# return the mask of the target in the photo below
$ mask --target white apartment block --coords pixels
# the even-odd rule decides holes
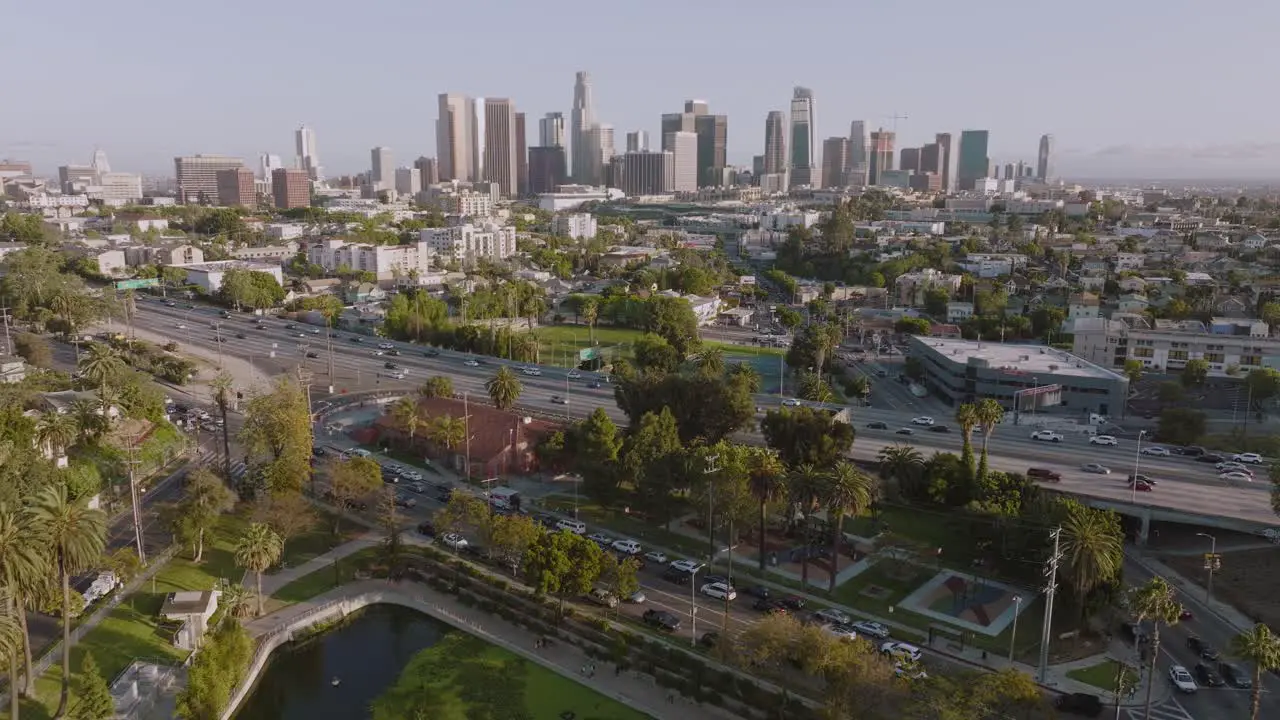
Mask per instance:
[[[327,239],[310,245],[307,250],[308,262],[319,266],[331,273],[343,267],[358,271],[375,273],[380,279],[387,279],[398,275],[407,275],[412,272],[424,273],[430,270],[432,251],[424,241],[412,244],[390,245],[367,245],[351,244],[339,239]]]
[[[594,238],[597,232],[597,222],[593,215],[585,213],[573,213],[552,217],[552,230],[554,234],[580,240]]]
[[[42,210],[64,208],[83,208],[89,206],[89,197],[85,195],[55,195],[46,193],[32,194],[24,201],[16,204],[21,208],[38,209]]]
[[[454,214],[469,217],[487,217],[493,214],[494,200],[490,193],[481,193],[468,190],[462,190],[456,193],[441,195],[440,200],[443,209],[446,214]]]
[[[91,187],[88,191],[90,198],[103,201],[105,205],[116,206],[137,202],[143,197],[141,176],[136,174],[115,172],[105,172],[100,175],[98,185]]]
[[[1238,320],[1214,317],[1209,325],[1193,320],[1181,321],[1157,320],[1155,327],[1141,326],[1138,318],[1133,325],[1117,320],[1096,318],[1076,321],[1073,328],[1073,353],[1103,367],[1122,368],[1128,359],[1139,360],[1147,370],[1179,374],[1189,360],[1202,359],[1208,363],[1210,376],[1228,376],[1230,371],[1242,376],[1252,370],[1264,367],[1280,368],[1280,340],[1270,337],[1267,323],[1257,320]]]
[[[474,224],[467,223],[445,228],[428,228],[420,231],[421,241],[444,262],[456,261],[466,265],[481,259],[497,262],[509,258],[516,250],[516,232],[514,227],[494,223]]]

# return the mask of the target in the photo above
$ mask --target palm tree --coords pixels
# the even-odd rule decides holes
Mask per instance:
[[[589,331],[589,344],[595,345],[594,332],[594,327],[598,319],[599,307],[596,297],[588,296],[582,303],[580,312],[582,320],[588,325]]]
[[[911,482],[917,478],[925,463],[923,456],[915,447],[904,443],[896,443],[883,447],[878,454],[879,470],[882,479],[894,481],[900,490],[903,485]]]
[[[68,413],[74,421],[77,428],[90,440],[96,439],[106,429],[105,414],[101,410],[100,406],[96,399],[86,398],[78,398],[72,402]]]
[[[717,347],[708,347],[701,352],[698,362],[698,368],[699,372],[708,377],[717,378],[722,377],[725,371],[725,358],[723,350]]]
[[[236,496],[216,475],[204,468],[198,468],[187,478],[185,495],[176,508],[174,523],[176,534],[191,545],[193,563],[202,563],[205,534],[216,525],[220,516],[234,507]]]
[[[497,372],[485,385],[486,390],[497,408],[504,410],[509,410],[516,404],[522,391],[522,385],[510,368],[503,365]]]
[[[754,394],[759,392],[761,387],[761,379],[760,375],[752,366],[745,362],[740,362],[732,365],[729,371],[730,380],[740,382],[747,388],[750,393]]]
[[[25,604],[23,596],[26,589],[47,576],[47,561],[43,541],[32,531],[28,516],[5,505],[0,505],[0,590],[7,601],[3,610],[14,614],[18,619],[23,643],[9,654],[9,674],[13,699],[19,695],[16,679],[22,676],[26,678],[20,694],[29,695],[33,677],[29,647],[29,638],[25,618]],[[18,672],[18,655],[22,651],[27,658],[25,675]],[[17,718],[17,709],[10,712],[13,718]]]
[[[810,516],[815,511],[825,480],[825,474],[815,466],[807,462],[795,468],[787,477],[787,495],[803,517],[801,532],[803,541],[802,570],[802,585],[808,588],[808,576],[810,541],[808,532]]]
[[[236,583],[225,584],[218,599],[219,606],[229,617],[242,618],[247,617],[252,611],[252,592],[242,584]]]
[[[955,419],[959,425],[962,435],[962,459],[966,467],[972,475],[975,471],[974,456],[972,446],[972,437],[975,427],[981,423],[977,406],[971,403],[964,403],[957,408]]]
[[[834,394],[831,388],[822,378],[820,374],[812,372],[805,372],[799,380],[799,391],[795,394],[800,398],[813,402],[825,403],[834,401]]]
[[[89,347],[87,354],[78,361],[79,369],[83,376],[97,387],[101,387],[119,374],[126,366],[119,354],[111,347],[105,344],[95,343]]]
[[[412,447],[417,431],[423,427],[424,419],[420,413],[416,398],[407,396],[399,399],[390,407],[390,414],[392,418],[402,431],[406,434],[408,447]]]
[[[540,354],[540,342],[537,336],[532,333],[526,333],[521,335],[516,342],[514,354],[520,361],[525,362],[538,363]]]
[[[991,398],[985,398],[977,404],[977,417],[982,426],[983,437],[981,451],[981,457],[977,476],[982,479],[986,476],[988,465],[988,445],[997,425],[1003,421],[1005,414],[1004,408],[995,400]]]
[[[753,452],[749,467],[749,483],[752,494],[758,502],[759,515],[758,522],[759,548],[758,565],[762,574],[766,568],[765,541],[767,524],[766,519],[767,504],[777,500],[784,494],[786,487],[784,469],[775,452],[768,451]]]
[[[19,617],[23,611],[14,607],[12,598],[5,595],[0,597],[0,602],[4,607],[0,611],[0,652],[9,657],[10,680],[17,679],[17,656],[26,641],[23,629],[24,623],[20,622]],[[10,693],[10,712],[9,716],[11,720],[18,720],[20,711],[20,695],[16,687],[16,682],[11,682]]]
[[[214,391],[214,400],[219,410],[222,422],[222,434],[224,457],[224,466],[223,470],[225,478],[228,483],[232,483],[231,460],[231,454],[229,440],[228,406],[230,402],[230,396],[233,384],[233,377],[224,371],[219,373],[209,384]]]
[[[1145,702],[1145,720],[1151,720],[1151,710],[1152,690],[1156,683],[1155,664],[1159,654],[1160,628],[1162,624],[1170,626],[1178,623],[1183,611],[1182,605],[1177,601],[1174,589],[1161,576],[1155,576],[1143,585],[1130,590],[1129,599],[1129,606],[1134,613],[1137,623],[1149,619],[1152,623],[1151,647],[1149,657],[1147,690]]]
[[[1097,587],[1117,577],[1123,563],[1123,535],[1110,514],[1072,503],[1062,527],[1062,550],[1068,577],[1076,600],[1080,605],[1082,613],[1087,606],[1086,597]]]
[[[838,570],[840,545],[843,538],[843,521],[846,514],[855,516],[859,515],[871,505],[874,495],[874,480],[860,471],[851,463],[842,459],[836,465],[822,489],[822,503],[825,507],[832,528],[831,565],[829,581],[829,592],[834,592]]]
[[[437,416],[427,430],[431,440],[452,453],[466,441],[466,421],[461,418],[456,418],[451,415]]]
[[[54,718],[61,718],[66,710],[71,677],[70,656],[70,577],[91,567],[100,560],[105,544],[106,530],[105,516],[101,511],[89,509],[86,499],[71,501],[64,485],[56,484],[45,488],[29,511],[31,524],[49,552],[60,577],[62,592],[62,682],[59,702]]]
[[[64,455],[66,451],[77,439],[79,431],[74,417],[54,411],[48,411],[41,415],[35,426],[35,437],[37,441],[51,456],[55,461]]]
[[[1259,716],[1262,687],[1262,672],[1280,669],[1280,637],[1276,636],[1266,624],[1258,623],[1251,629],[1232,638],[1230,645],[1230,654],[1252,664],[1254,670],[1251,697],[1251,720],[1258,720]]]
[[[233,551],[237,565],[255,573],[257,600],[257,615],[263,615],[262,574],[279,560],[283,550],[283,542],[281,536],[264,523],[252,523]]]

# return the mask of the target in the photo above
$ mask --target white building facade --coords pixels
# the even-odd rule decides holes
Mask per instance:
[[[555,216],[552,220],[552,232],[557,235],[565,236],[575,239],[589,239],[594,238],[597,232],[597,222],[593,215],[585,213],[572,213],[568,214]]]
[[[476,224],[466,223],[452,227],[423,229],[420,233],[421,241],[444,263],[454,261],[467,265],[482,259],[497,262],[514,255],[516,244],[516,232],[514,227],[490,223]]]

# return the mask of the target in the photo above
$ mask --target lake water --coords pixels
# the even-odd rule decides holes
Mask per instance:
[[[397,681],[403,669],[416,654],[440,641],[451,627],[412,610],[392,605],[374,605],[362,611],[339,627],[299,645],[277,648],[253,691],[235,715],[235,720],[320,720],[329,719],[358,720],[371,717],[370,704]],[[341,680],[338,686],[331,685],[334,678]]]

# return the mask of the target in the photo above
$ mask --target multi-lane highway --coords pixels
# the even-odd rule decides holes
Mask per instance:
[[[150,298],[138,304],[137,327],[201,348],[204,356],[215,350],[244,359],[269,372],[289,371],[301,364],[313,373],[313,398],[319,400],[331,384],[337,394],[379,387],[413,389],[433,374],[450,376],[456,392],[484,396],[484,384],[500,365],[521,366],[514,362],[480,357],[481,365],[467,365],[470,355],[444,350],[432,358],[424,355],[425,347],[399,342],[392,343],[398,356],[378,350],[379,339],[341,331],[329,338],[324,330],[300,323],[290,330],[287,320],[266,316],[263,329],[255,326],[253,315],[238,313],[227,319],[220,318],[221,309],[203,305],[192,308]],[[999,470],[1025,472],[1031,465],[1058,471],[1063,479],[1051,487],[1062,491],[1126,502],[1134,498],[1125,480],[1134,469],[1159,481],[1152,492],[1135,493],[1138,504],[1230,517],[1261,525],[1274,523],[1265,482],[1231,483],[1220,480],[1212,466],[1185,458],[1138,455],[1134,441],[1122,439],[1117,446],[1090,445],[1086,437],[1067,436],[1060,444],[1031,440],[1031,427],[1000,425],[990,440],[990,465]],[[570,379],[568,368],[542,366],[540,376],[520,376],[524,389],[519,405],[527,411],[578,419],[600,406],[618,421],[625,419],[614,400],[612,387],[590,372]],[[870,460],[885,446],[907,441],[924,453],[960,450],[961,437],[947,417],[937,417],[938,424],[951,424],[951,433],[932,432],[916,426],[912,435],[897,434],[899,429],[910,426],[911,413],[877,408],[854,408],[854,424],[858,431],[853,454]],[[755,401],[762,412],[781,404],[781,397],[760,394]],[[1081,472],[1082,463],[1097,462],[1112,469],[1110,476]],[[757,428],[740,433],[745,442],[762,442]],[[388,362],[407,373],[403,379],[394,379]],[[868,428],[874,422],[884,422],[886,429]],[[552,400],[554,396],[568,400],[566,405]],[[252,380],[242,379],[245,390]]]

